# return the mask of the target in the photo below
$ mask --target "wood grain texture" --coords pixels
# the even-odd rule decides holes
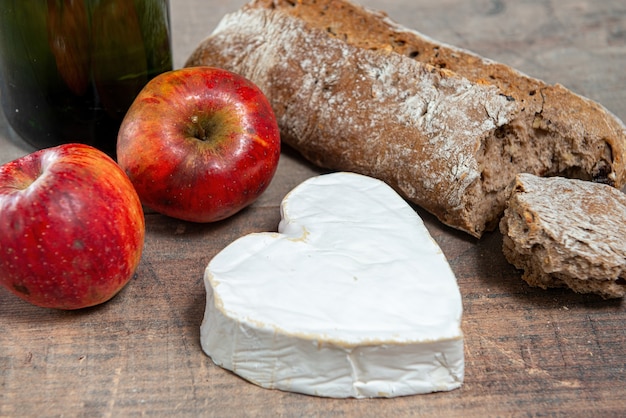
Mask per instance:
[[[249,209],[224,222],[201,226],[170,219],[154,213],[147,213],[147,235],[144,256],[133,281],[116,297],[104,305],[78,312],[59,312],[32,307],[0,289],[0,417],[30,417],[215,416],[223,417],[258,416],[362,416],[593,416],[621,416],[626,408],[626,308],[621,301],[606,301],[594,296],[578,295],[563,289],[545,291],[528,287],[501,253],[502,237],[497,231],[477,240],[443,226],[431,216],[418,210],[451,263],[463,295],[466,371],[464,387],[451,392],[392,399],[360,400],[323,399],[259,388],[214,365],[200,350],[199,329],[204,309],[203,271],[209,260],[227,244],[248,232],[277,230],[279,204],[284,195],[303,180],[322,171],[305,163],[295,152],[285,148],[276,177],[264,195]],[[386,10],[395,20],[440,40],[478,52],[550,82],[558,82],[605,105],[621,119],[626,121],[626,5],[623,1],[561,0],[445,0],[434,2],[426,0],[362,0],[365,5]],[[193,48],[211,31],[223,13],[237,9],[244,1],[171,0],[175,63],[179,68]],[[9,137],[5,119],[0,115],[0,163],[28,152],[28,147]]]

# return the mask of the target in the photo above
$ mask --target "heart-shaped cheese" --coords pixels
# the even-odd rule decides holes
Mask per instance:
[[[334,173],[311,178],[286,195],[281,207],[282,218],[277,233],[250,234],[235,241],[213,258],[204,273],[207,296],[205,316],[201,328],[201,346],[215,363],[262,387],[328,397],[390,397],[449,390],[460,387],[464,374],[463,336],[461,329],[462,303],[456,280],[443,254],[414,210],[386,184],[373,178],[351,173]]]

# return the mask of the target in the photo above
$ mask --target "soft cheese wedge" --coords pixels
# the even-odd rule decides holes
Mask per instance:
[[[391,397],[450,390],[460,387],[464,376],[463,334],[461,328],[462,303],[455,277],[444,255],[414,210],[385,183],[363,175],[341,172],[310,178],[284,197],[281,207],[282,218],[277,233],[262,233],[247,235],[235,241],[214,257],[207,267],[205,277],[207,295],[205,316],[201,326],[201,346],[215,363],[262,387],[326,397]]]

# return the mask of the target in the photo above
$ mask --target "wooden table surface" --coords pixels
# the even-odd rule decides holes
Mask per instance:
[[[259,388],[214,365],[199,347],[199,329],[206,299],[201,275],[210,259],[232,240],[251,232],[276,230],[279,219],[278,206],[283,196],[300,182],[321,172],[304,161],[293,151],[286,148],[271,187],[251,208],[223,222],[200,226],[147,212],[147,233],[143,257],[136,276],[114,300],[95,308],[70,313],[33,307],[0,289],[0,417],[83,416],[87,417],[164,416],[586,416],[617,416],[626,413],[626,309],[621,301],[605,301],[595,296],[581,296],[565,290],[529,289],[502,256],[500,233],[489,233],[479,241],[442,225],[419,209],[431,233],[442,248],[456,274],[463,298],[466,369],[465,385],[456,391],[392,399],[356,400],[323,399]],[[626,3],[622,0],[361,0],[364,5],[386,10],[393,19],[442,41],[469,49],[550,82],[557,82],[602,104],[626,121]],[[241,6],[245,0],[171,0],[175,67],[180,67],[199,41],[210,33],[222,15]],[[0,164],[32,151],[18,139],[11,139],[5,118],[0,115]]]

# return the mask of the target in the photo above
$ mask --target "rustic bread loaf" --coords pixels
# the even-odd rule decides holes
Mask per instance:
[[[607,185],[560,177],[543,178],[528,174],[519,174],[510,187],[510,195],[504,215],[500,222],[500,229],[503,234],[503,251],[508,261],[518,268],[525,270],[522,277],[529,285],[543,288],[554,287],[568,287],[579,293],[596,293],[606,298],[623,297],[626,293],[626,195],[618,190]]]
[[[624,124],[597,103],[577,95],[558,85],[548,85],[505,66],[452,46],[442,44],[393,22],[383,14],[343,0],[256,0],[224,18],[212,34],[198,46],[187,61],[186,66],[208,65],[226,68],[239,73],[254,81],[270,99],[279,122],[282,140],[315,164],[330,169],[356,172],[378,178],[389,184],[408,200],[435,214],[442,222],[480,238],[484,230],[496,228],[505,205],[505,189],[519,171],[545,176],[558,175],[605,183],[621,188],[626,180],[624,161],[626,130]]]

